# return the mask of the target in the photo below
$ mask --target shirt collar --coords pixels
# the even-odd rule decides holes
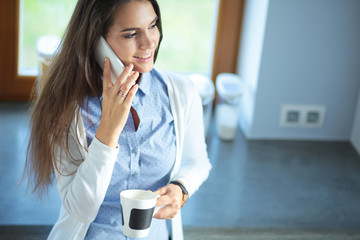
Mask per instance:
[[[141,77],[139,85],[139,90],[141,90],[144,94],[145,95],[149,94],[150,92],[151,83],[151,79],[152,71],[146,73],[143,73],[141,76]]]

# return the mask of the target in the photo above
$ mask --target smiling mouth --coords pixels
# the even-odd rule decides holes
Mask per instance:
[[[152,56],[152,52],[150,52],[150,53],[144,56],[136,56],[136,58],[143,59],[147,59],[151,57]]]

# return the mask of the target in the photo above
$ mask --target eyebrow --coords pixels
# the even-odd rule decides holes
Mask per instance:
[[[141,28],[127,28],[122,30],[119,32],[123,32],[134,31],[138,30]],[[154,17],[156,18],[148,25],[151,25],[157,22],[158,18],[158,16]]]

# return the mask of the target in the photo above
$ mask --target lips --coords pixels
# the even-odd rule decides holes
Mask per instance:
[[[146,63],[150,61],[152,61],[153,55],[153,53],[151,52],[145,55],[139,56],[135,56],[135,57],[139,62]]]
[[[136,56],[136,58],[143,59],[147,59],[151,57],[152,53],[151,52],[146,55],[142,56]]]

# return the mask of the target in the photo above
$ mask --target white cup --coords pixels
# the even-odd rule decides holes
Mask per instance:
[[[134,238],[143,238],[147,236],[149,232],[150,227],[152,218],[156,213],[160,207],[156,207],[157,198],[160,196],[150,191],[131,189],[129,190],[125,190],[120,193],[120,198],[122,210],[123,230],[124,235]]]

